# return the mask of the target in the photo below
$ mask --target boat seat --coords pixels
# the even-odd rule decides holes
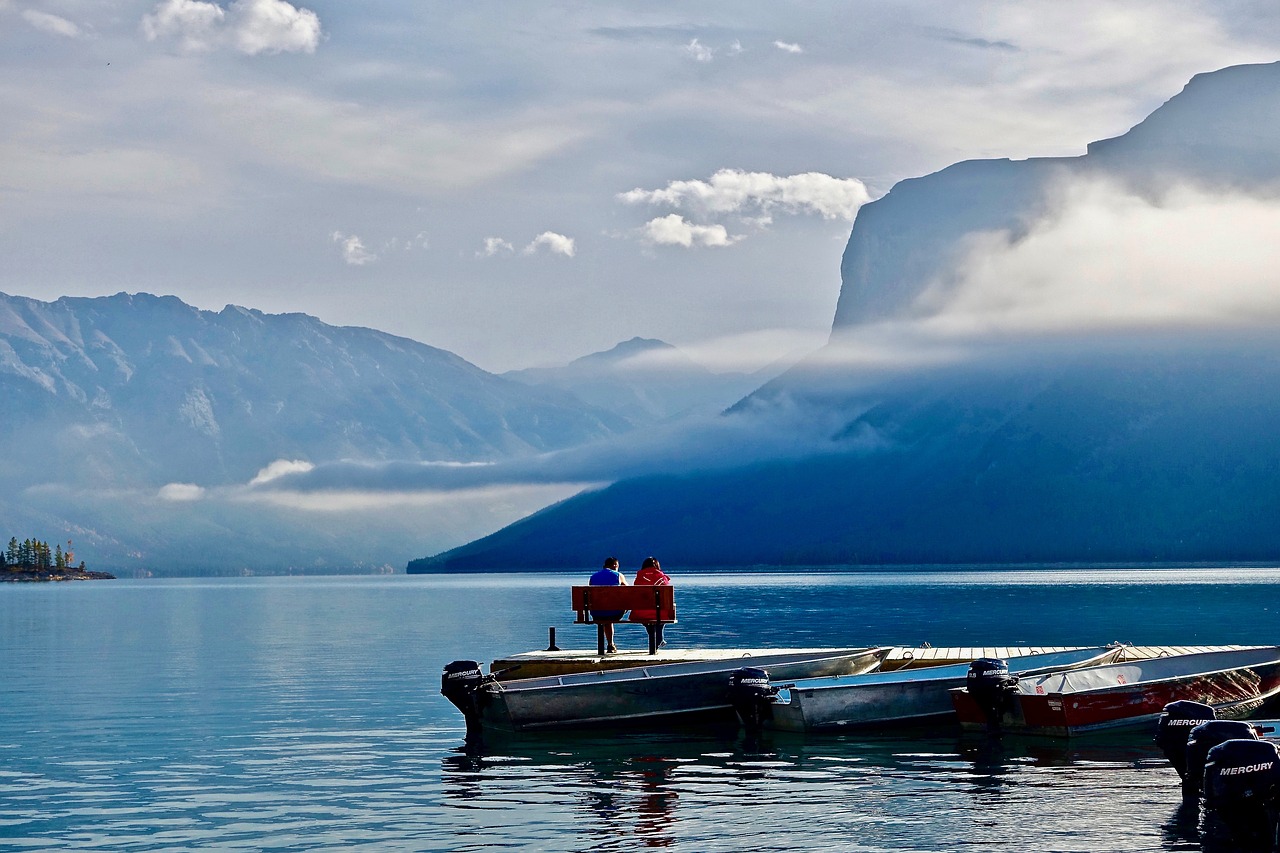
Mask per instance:
[[[598,629],[598,653],[603,656],[605,649],[603,622],[592,618],[592,611],[654,611],[657,618],[649,620],[628,620],[643,624],[672,624],[677,621],[673,586],[572,586],[572,608],[576,613],[575,624],[596,624]],[[656,639],[651,632],[649,654],[656,654]],[[620,619],[607,621],[616,623]]]

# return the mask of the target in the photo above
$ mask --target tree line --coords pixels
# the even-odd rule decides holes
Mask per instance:
[[[32,538],[27,538],[20,542],[15,537],[11,537],[7,548],[0,552],[0,568],[44,572],[63,570],[73,567],[74,555],[71,541],[67,540],[65,552],[60,543],[51,549],[48,542]],[[86,568],[82,560],[77,568],[82,571]]]

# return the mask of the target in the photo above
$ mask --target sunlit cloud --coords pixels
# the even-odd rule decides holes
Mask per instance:
[[[558,254],[572,258],[575,254],[575,239],[550,231],[546,231],[534,238],[523,250],[523,254],[532,254],[542,249],[554,254]]]
[[[742,236],[730,236],[724,225],[699,225],[688,222],[681,215],[673,213],[666,216],[653,219],[644,225],[641,230],[644,239],[654,245],[681,246],[687,248],[698,246],[709,247],[728,247],[742,239]]]
[[[175,40],[184,51],[203,52],[228,47],[248,55],[294,52],[313,53],[322,38],[321,24],[315,12],[294,6],[284,0],[235,0],[227,7],[203,0],[164,0],[141,19],[141,30],[148,41]]]
[[[369,251],[358,235],[347,235],[334,230],[331,235],[331,240],[339,246],[344,261],[349,265],[362,266],[378,260],[378,256]]]
[[[304,473],[313,469],[314,465],[306,460],[287,460],[281,459],[273,462],[264,468],[259,470],[249,483],[250,487],[267,483],[280,477],[292,474]]]
[[[497,237],[486,237],[483,244],[483,248],[476,253],[477,257],[491,257],[498,254],[505,253],[510,253],[514,251],[513,245],[507,240]]]
[[[916,300],[910,312],[939,334],[1030,333],[1173,327],[1213,327],[1278,323],[1280,313],[1280,200],[1214,193],[1188,187],[1173,189],[1154,201],[1107,182],[1089,181],[1066,186],[1059,209],[1021,237],[1002,232],[973,234],[956,269],[931,283]]]
[[[805,51],[802,46],[796,43],[790,43],[778,40],[773,42],[774,46],[778,49],[787,53],[794,54],[801,54]]]
[[[814,213],[826,218],[853,221],[859,208],[872,199],[866,186],[856,178],[837,178],[821,173],[806,173],[780,177],[768,173],[723,169],[713,174],[709,180],[672,181],[665,188],[652,190],[638,188],[617,195],[626,204],[662,205],[703,214],[719,214],[764,211],[778,211],[797,214]]]
[[[174,503],[193,502],[202,499],[206,494],[205,489],[195,484],[183,483],[169,483],[158,490],[157,497],[162,501]]]

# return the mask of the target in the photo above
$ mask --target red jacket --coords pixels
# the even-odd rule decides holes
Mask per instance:
[[[670,585],[670,578],[659,568],[650,567],[641,569],[637,574],[634,581],[634,586],[663,586]],[[629,619],[630,621],[645,622],[657,620],[657,613],[655,609],[632,610]]]

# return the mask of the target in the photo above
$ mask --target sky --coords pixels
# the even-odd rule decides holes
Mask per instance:
[[[1235,64],[1280,60],[1280,8],[1269,2],[997,2],[616,3],[369,2],[0,0],[0,291],[41,299],[148,291],[217,311],[227,304],[314,315],[331,324],[372,327],[448,349],[492,371],[562,363],[638,335],[668,341],[723,369],[752,368],[825,341],[839,294],[839,260],[859,206],[906,179],[970,158],[1079,155],[1091,141],[1121,134],[1182,88],[1193,74]],[[978,307],[1025,262],[1013,251],[969,275],[958,304]],[[1074,240],[1104,239],[1091,218],[1042,242],[1044,251],[1070,257]],[[1062,316],[1071,295],[1046,289],[1019,317]]]

